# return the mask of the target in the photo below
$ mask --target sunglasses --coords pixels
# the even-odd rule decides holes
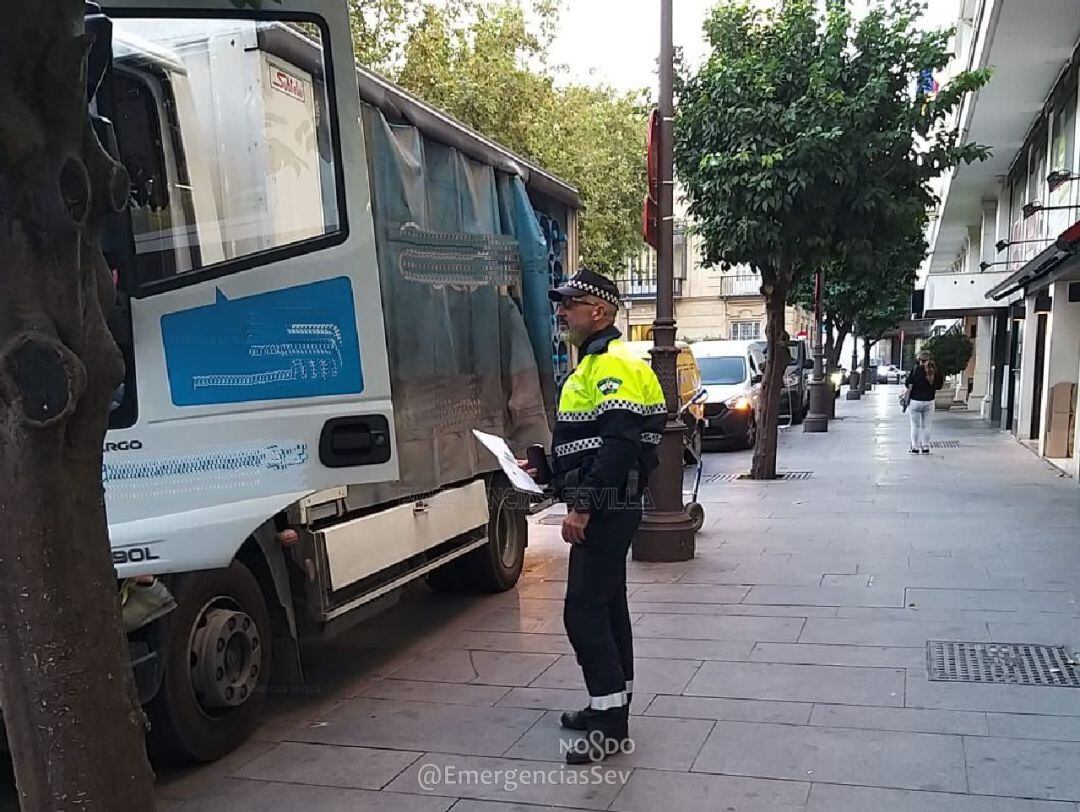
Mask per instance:
[[[564,298],[558,303],[565,309],[570,309],[578,305],[595,306],[599,306],[599,303],[590,301],[580,298]]]

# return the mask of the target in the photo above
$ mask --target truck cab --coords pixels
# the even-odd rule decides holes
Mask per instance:
[[[166,757],[205,762],[223,756],[252,733],[271,681],[301,680],[300,639],[330,633],[392,603],[407,584],[423,578],[436,588],[510,589],[517,581],[526,551],[528,498],[516,493],[472,437],[473,428],[505,436],[516,451],[548,441],[553,368],[549,270],[573,248],[577,192],[403,94],[366,76],[353,63],[348,13],[342,0],[290,0],[244,11],[228,0],[177,0],[148,7],[137,0],[108,0],[101,7],[111,24],[111,67],[90,106],[97,134],[132,177],[128,211],[110,221],[103,245],[118,291],[109,324],[126,360],[126,379],[114,394],[102,470],[114,565],[125,598],[151,579],[169,601],[128,630],[137,684],[151,722],[151,748]]]

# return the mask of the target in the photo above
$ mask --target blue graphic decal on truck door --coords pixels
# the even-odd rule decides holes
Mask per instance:
[[[215,304],[164,315],[160,323],[172,401],[176,407],[361,393],[364,389],[351,282],[347,277],[341,277],[232,300],[217,291]]]

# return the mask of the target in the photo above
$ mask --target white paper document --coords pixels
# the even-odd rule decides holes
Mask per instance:
[[[473,433],[476,437],[498,460],[502,469],[509,479],[514,488],[519,491],[543,495],[543,490],[525,471],[518,467],[516,458],[507,445],[504,439],[498,436],[485,433],[474,429]]]

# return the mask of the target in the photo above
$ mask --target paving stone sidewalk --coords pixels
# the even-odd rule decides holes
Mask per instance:
[[[566,553],[553,517],[539,519],[519,588],[497,597],[443,596],[415,588],[400,606],[312,653],[309,686],[274,700],[275,713],[253,741],[218,765],[161,776],[162,808],[183,810],[327,810],[502,812],[559,808],[651,812],[662,809],[756,812],[1079,812],[1080,803],[1080,688],[929,681],[926,641],[1034,643],[1080,647],[1080,489],[1007,436],[987,428],[971,413],[937,413],[933,438],[958,444],[924,457],[907,454],[907,422],[896,405],[897,387],[882,387],[860,402],[841,401],[829,434],[808,436],[798,426],[782,434],[780,469],[813,473],[805,479],[764,483],[726,480],[723,475],[747,470],[747,453],[709,453],[702,493],[708,516],[691,563],[630,566],[631,600],[637,643],[637,678],[631,729],[636,749],[607,760],[600,769],[561,767],[557,711],[582,705],[585,690],[561,625]]]

